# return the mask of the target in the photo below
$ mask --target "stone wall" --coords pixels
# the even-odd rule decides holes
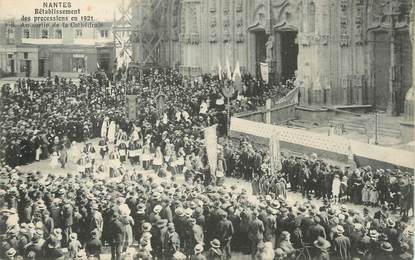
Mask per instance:
[[[283,32],[291,31],[297,33],[298,55],[298,85],[302,86],[301,104],[308,106],[320,105],[353,105],[372,104],[384,108],[386,104],[376,104],[377,94],[384,93],[384,103],[388,100],[389,61],[386,57],[384,71],[376,71],[376,50],[382,41],[389,41],[392,15],[397,34],[407,34],[409,20],[408,15],[411,5],[409,0],[394,0],[390,1],[376,0],[213,0],[206,1],[198,0],[172,0],[172,9],[171,38],[170,50],[172,65],[179,63],[185,70],[191,68],[204,73],[209,72],[217,73],[219,62],[224,70],[227,59],[232,70],[238,60],[244,72],[256,73],[258,60],[256,52],[257,48],[264,48],[268,53],[266,59],[261,61],[270,63],[273,73],[278,78],[284,65],[281,59],[281,43],[284,39]],[[256,46],[258,33],[265,33],[271,44],[266,46]],[[408,46],[401,50],[397,47],[397,55],[409,59],[411,50]],[[375,90],[376,76],[379,80],[383,74],[385,78],[383,88],[384,92]],[[396,78],[396,86],[402,88],[403,96],[409,87],[407,83],[400,84]],[[397,59],[396,71],[400,69],[399,64],[410,66],[410,62]],[[412,74],[409,69],[404,75],[402,81],[408,82]],[[387,36],[383,40],[379,38],[382,34]],[[179,54],[180,58],[172,58]]]
[[[232,70],[238,61],[242,72],[257,73],[258,62],[269,62],[272,73],[278,80],[285,66],[282,58],[286,32],[292,32],[297,35],[295,41],[298,46],[297,62],[298,74],[296,85],[301,86],[301,104],[305,106],[373,105],[380,109],[386,109],[396,92],[396,98],[402,111],[404,97],[411,84],[412,74],[411,64],[412,49],[409,43],[409,13],[412,8],[412,0],[216,0],[170,0],[166,1],[142,0],[143,8],[138,8],[145,19],[144,10],[148,10],[148,18],[154,20],[144,34],[138,36],[138,43],[156,45],[151,39],[155,34],[164,35],[162,44],[156,50],[160,63],[192,73],[218,73],[219,63],[223,72],[228,63]],[[151,13],[169,14],[159,21]],[[140,19],[138,23],[149,24]],[[392,48],[396,54],[391,58]],[[139,60],[144,58],[138,54]],[[391,91],[393,85],[395,92]]]

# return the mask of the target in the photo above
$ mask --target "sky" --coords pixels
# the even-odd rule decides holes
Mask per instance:
[[[90,15],[94,16],[96,21],[113,21],[113,15],[115,10],[119,18],[119,9],[123,0],[0,0],[0,19],[19,18],[23,15],[28,16],[33,16],[35,8],[42,8],[43,2],[71,2],[71,9],[81,9],[81,15]],[[125,0],[125,6],[127,6],[129,0]]]

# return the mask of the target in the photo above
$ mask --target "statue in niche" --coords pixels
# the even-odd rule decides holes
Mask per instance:
[[[217,26],[216,19],[212,18],[210,24],[210,42],[213,43],[217,41],[216,24]]]
[[[294,86],[300,88],[304,87],[304,82],[302,78],[299,74],[298,70],[297,70],[294,72],[295,74]]]
[[[242,0],[237,0],[236,3],[236,8],[235,8],[237,12],[242,12],[242,7],[243,3],[242,5]]]
[[[225,42],[229,42],[230,40],[230,32],[229,30],[230,22],[228,17],[226,17],[225,19],[224,17],[223,26],[223,41]]]
[[[266,49],[266,62],[270,62],[273,61],[273,52],[274,42],[274,38],[271,34],[268,38],[268,40],[265,45]]]

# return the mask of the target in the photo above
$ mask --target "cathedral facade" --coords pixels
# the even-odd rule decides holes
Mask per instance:
[[[157,33],[156,36],[147,35],[147,40],[142,40],[155,47],[153,51],[150,47],[145,51],[137,51],[143,46],[139,40],[145,37],[144,32],[137,37],[136,57],[138,62],[146,60],[146,53],[157,57],[157,63],[172,67],[176,67],[185,73],[193,75],[204,73],[217,73],[220,67],[225,68],[228,63],[232,70],[236,64],[240,64],[242,73],[258,75],[260,62],[268,63],[271,77],[282,80],[296,76],[296,84],[301,89],[301,103],[305,106],[360,106],[369,105],[392,114],[404,113],[404,99],[412,85],[413,65],[410,27],[413,27],[412,0],[180,0],[158,1],[143,0],[137,6],[135,18],[141,25],[154,26],[151,30],[147,28],[147,32]],[[147,11],[152,8],[159,13],[161,19],[155,19]]]

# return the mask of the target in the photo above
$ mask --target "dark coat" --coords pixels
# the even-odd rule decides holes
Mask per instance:
[[[259,241],[263,240],[263,234],[265,230],[264,226],[262,221],[258,219],[253,219],[255,220],[252,220],[249,226],[248,233],[248,237],[253,241]]]
[[[333,242],[333,247],[336,256],[341,258],[342,259],[347,259],[352,255],[350,254],[351,248],[351,243],[348,237],[344,236],[345,235],[341,235],[337,237],[336,237]]]
[[[96,238],[94,238],[92,239],[86,243],[85,248],[85,249],[87,256],[98,256],[101,254],[102,248],[102,244],[100,240]]]

